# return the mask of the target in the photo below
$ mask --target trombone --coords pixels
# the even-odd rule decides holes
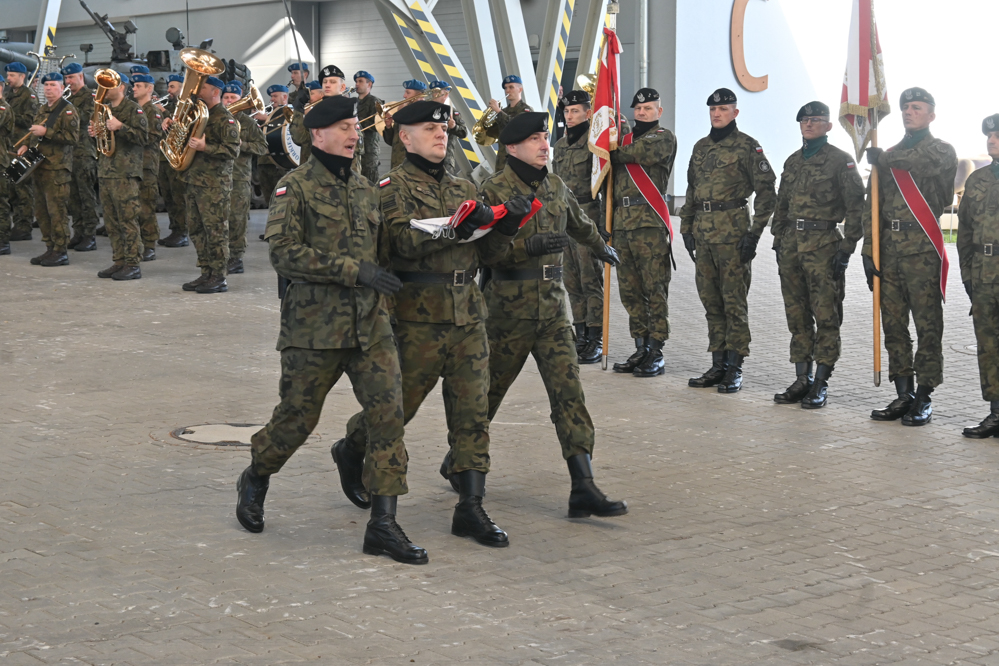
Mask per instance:
[[[308,113],[311,109],[325,98],[325,96],[314,102],[311,102],[303,107],[303,114]],[[348,97],[352,94],[356,92],[356,87],[351,87],[338,94],[341,96],[345,96]]]
[[[418,101],[433,100],[451,91],[441,88],[432,88],[410,98],[384,104],[376,104],[376,112],[370,116],[359,120],[359,132],[364,132],[374,128],[380,131],[384,128],[384,116],[390,112],[404,105]],[[366,121],[372,121],[369,125],[363,126]]]

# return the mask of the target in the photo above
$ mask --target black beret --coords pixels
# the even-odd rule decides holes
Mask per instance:
[[[507,145],[517,144],[525,140],[535,133],[540,132],[548,132],[548,114],[544,112],[524,112],[511,119],[501,132],[499,138],[500,143]]]
[[[429,122],[438,123],[446,123],[450,120],[451,110],[450,105],[428,100],[421,100],[404,106],[393,115],[393,122],[402,125],[410,125]]]
[[[924,102],[932,106],[935,106],[935,101],[932,95],[927,91],[918,87],[913,87],[902,92],[900,99],[900,107],[904,106],[906,103],[915,101]]]
[[[737,98],[734,92],[726,88],[718,88],[707,100],[707,106],[717,106],[733,104],[737,103]]]
[[[631,109],[641,103],[660,101],[660,94],[655,89],[649,88],[643,88],[638,90],[632,100]]]
[[[579,105],[583,104],[587,105],[591,104],[590,94],[583,90],[571,90],[562,97],[561,101],[564,107],[575,105]]]
[[[799,123],[803,117],[817,117],[819,116],[830,117],[830,110],[827,105],[819,101],[813,101],[804,105],[798,112],[796,119]]]
[[[339,95],[325,97],[314,106],[309,113],[304,116],[304,126],[309,129],[326,127],[345,119],[356,118],[357,114],[357,99]]]
[[[325,77],[337,77],[345,81],[345,75],[341,69],[334,65],[328,65],[321,69],[318,78],[321,83]]]
[[[986,136],[992,132],[999,131],[999,114],[994,114],[984,119],[982,123],[982,131]]]

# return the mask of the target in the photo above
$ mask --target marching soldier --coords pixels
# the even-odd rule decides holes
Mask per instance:
[[[314,149],[304,166],[283,177],[271,200],[265,235],[269,243],[271,261],[278,274],[291,282],[282,301],[282,325],[277,347],[281,354],[280,400],[269,423],[252,437],[252,463],[238,479],[237,518],[249,532],[264,530],[264,501],[271,475],[278,472],[317,425],[326,396],[345,372],[365,413],[368,435],[362,478],[370,495],[371,515],[364,537],[363,552],[374,555],[386,554],[403,563],[423,564],[429,561],[425,550],[413,544],[396,522],[397,497],[409,491],[406,478],[408,457],[403,440],[403,410],[400,366],[385,296],[397,292],[403,284],[378,264],[382,220],[377,189],[350,168],[357,139],[356,100],[334,95],[313,107],[305,121],[313,135]]]
[[[946,276],[946,252],[938,220],[945,208],[953,203],[957,158],[954,147],[930,135],[929,126],[935,118],[935,101],[931,94],[920,88],[909,88],[899,98],[906,135],[901,142],[888,151],[877,148],[868,148],[867,160],[878,168],[880,199],[880,265],[876,271],[871,254],[871,214],[868,206],[864,215],[865,239],[863,253],[864,268],[871,290],[875,274],[881,278],[881,310],[885,344],[889,357],[889,380],[895,383],[898,397],[884,409],[871,411],[871,419],[882,421],[902,419],[902,425],[921,426],[930,422],[932,413],[930,393],[943,381],[943,320],[942,299]],[[910,312],[916,329],[919,349],[914,357],[908,325]]]
[[[828,144],[827,134],[832,128],[829,106],[815,100],[803,106],[796,116],[803,139],[803,147],[791,155],[784,164],[772,229],[787,322],[791,335],[790,360],[795,366],[796,379],[783,393],[775,394],[774,401],[780,404],[800,403],[803,409],[818,409],[826,404],[828,380],[840,355],[840,329],[843,314],[844,278],[850,257],[863,234],[861,221],[864,203],[864,188],[854,160],[848,153]],[[845,218],[845,239],[836,226]],[[817,366],[812,380],[813,361]]]
[[[392,113],[386,113],[384,117],[385,127],[382,133],[385,143],[391,147],[391,170],[402,164],[405,158],[405,148],[402,142],[396,140],[397,136],[397,129],[394,124]],[[427,84],[421,80],[412,79],[403,82],[403,100],[412,99],[421,95],[427,90]],[[398,112],[405,105],[394,110]]]
[[[208,75],[197,92],[197,97],[207,105],[209,113],[203,136],[190,139],[189,146],[196,151],[190,167],[180,174],[186,186],[187,195],[186,204],[190,235],[196,248],[201,276],[183,285],[184,290],[203,294],[227,292],[226,272],[229,258],[229,231],[228,222],[234,160],[239,155],[240,133],[235,120],[220,101],[225,84],[216,77]],[[172,123],[173,119],[167,119],[165,130]]]
[[[627,503],[609,500],[594,484],[591,462],[595,431],[586,406],[577,362],[572,329],[566,313],[566,297],[562,286],[560,256],[570,236],[587,247],[601,260],[616,265],[620,262],[616,252],[605,244],[592,221],[586,217],[561,179],[547,170],[549,139],[547,114],[528,112],[513,118],[505,127],[498,140],[506,146],[509,155],[504,168],[483,183],[480,193],[486,204],[498,205],[518,195],[539,199],[544,207],[520,229],[500,219],[495,232],[515,237],[504,255],[486,260],[493,270],[484,293],[489,314],[487,325],[490,354],[489,420],[493,420],[507,391],[518,376],[528,356],[533,355],[549,395],[552,419],[572,481],[569,503],[569,517],[615,516],[627,513]]]
[[[79,140],[74,149],[72,175],[68,205],[69,213],[72,217],[73,234],[67,247],[79,252],[96,250],[95,234],[98,222],[97,207],[97,154],[94,142],[85,129],[89,124],[94,109],[94,100],[92,92],[85,84],[82,65],[74,62],[67,65],[61,69],[65,84],[73,91],[68,100],[77,111],[80,125]]]
[[[269,200],[278,181],[286,174],[288,170],[280,166],[270,154],[264,154],[257,159],[257,172],[262,194],[265,199]],[[264,129],[265,135],[271,131],[276,131],[282,124],[276,121],[282,117],[282,108],[288,105],[288,89],[285,85],[276,84],[267,88],[267,93],[270,97],[273,108],[270,116],[263,114],[256,114],[255,119],[272,120]]]
[[[459,176],[458,163],[458,157],[463,151],[460,140],[467,138],[468,130],[457,109],[452,109],[447,128],[448,138],[448,148],[445,160],[445,169],[452,175]],[[433,100],[447,105],[451,86],[445,81],[438,80],[430,83],[429,88],[438,91]]]
[[[375,127],[374,118],[378,105],[383,104],[382,100],[372,94],[371,90],[375,82],[373,75],[362,70],[354,74],[355,89],[358,95],[358,118],[367,119],[364,124],[367,128],[362,133],[364,151],[361,161],[361,174],[373,183],[378,181],[380,154],[380,143],[378,131]]]
[[[239,130],[239,146],[238,155],[233,164],[232,187],[230,199],[229,230],[229,259],[227,269],[227,274],[240,274],[244,272],[243,259],[246,247],[246,234],[250,210],[252,190],[252,173],[254,156],[266,155],[267,147],[263,133],[251,116],[245,110],[238,112],[235,116]],[[242,84],[235,80],[226,84],[222,100],[224,106],[228,107],[240,100],[243,94]]]
[[[677,141],[672,132],[659,126],[662,109],[659,92],[650,88],[643,88],[636,92],[631,105],[634,110],[635,127],[632,133],[624,137],[617,150],[611,153],[611,161],[614,165],[614,244],[623,259],[617,270],[621,300],[629,314],[630,333],[636,343],[636,352],[624,362],[614,364],[614,372],[630,373],[637,377],[653,377],[666,373],[662,350],[670,332],[668,313],[668,292],[671,274],[673,232],[665,195],[677,151]],[[594,363],[602,352],[598,348]]]
[[[155,79],[147,73],[134,70],[149,69],[142,66],[133,66],[131,78],[133,86],[133,97],[146,117],[149,128],[147,143],[144,148],[142,180],[140,187],[140,232],[143,244],[143,251],[141,257],[142,262],[156,260],[155,246],[160,239],[156,210],[159,191],[158,175],[160,150],[159,144],[164,134],[162,127],[164,115],[160,108],[153,104],[153,97]]]
[[[159,189],[164,201],[168,213],[170,233],[167,237],[159,240],[158,244],[167,248],[184,247],[189,245],[188,227],[186,216],[186,203],[185,186],[180,177],[180,173],[172,168],[160,150],[159,181]],[[175,74],[171,74],[168,78],[168,93],[169,97],[163,109],[164,118],[172,117],[181,91],[184,76]]]
[[[110,156],[98,153],[98,173],[100,194],[105,226],[112,246],[113,265],[97,273],[99,278],[109,278],[119,281],[142,278],[140,266],[142,246],[138,221],[141,207],[140,190],[144,156],[144,147],[148,140],[148,120],[136,102],[125,98],[128,77],[121,74],[121,85],[107,91],[104,101],[112,113],[106,124],[106,130],[115,134],[115,152]],[[93,118],[87,131],[92,137],[97,136]]]
[[[295,110],[300,111],[309,103],[310,96],[307,81],[309,77],[309,67],[307,63],[296,63],[288,65],[288,70],[290,74],[290,81],[288,85],[289,91],[289,102]]]
[[[18,61],[5,65],[4,70],[8,84],[4,92],[8,106],[13,110],[15,117],[15,133],[18,138],[28,131],[38,110],[38,101],[35,94],[25,85],[27,74],[27,67]],[[32,240],[32,233],[34,191],[32,178],[27,178],[21,183],[10,187],[13,216],[13,228],[9,240],[13,241]]]
[[[739,113],[736,95],[728,89],[722,88],[715,91],[707,100],[712,128],[709,135],[695,144],[688,168],[686,200],[680,212],[682,237],[686,248],[696,266],[696,284],[707,318],[712,367],[701,376],[689,379],[688,386],[695,387],[718,386],[718,393],[733,393],[741,390],[743,358],[748,356],[751,337],[748,322],[747,298],[751,280],[751,263],[756,247],[776,204],[775,175],[758,141],[738,130],[735,120]],[[752,219],[747,208],[748,197],[756,192]]]
[[[35,213],[47,251],[43,254],[30,260],[32,264],[50,267],[69,264],[67,252],[70,232],[67,207],[70,191],[74,148],[79,139],[79,117],[74,107],[62,97],[64,88],[62,75],[56,71],[41,77],[46,104],[39,107],[29,131],[37,142],[37,148],[45,158],[35,169],[31,176],[35,184],[36,199],[34,203]],[[19,155],[24,154],[29,146],[23,143],[18,150]]]
[[[311,150],[311,134],[304,124],[304,116],[309,112],[303,108],[302,111],[296,110],[292,118],[290,130],[292,139],[301,149],[301,163],[305,163]],[[306,84],[306,88],[309,90],[310,94],[309,104],[317,102],[323,98],[322,84],[317,80],[312,80]],[[266,142],[264,146],[266,150]]]
[[[10,182],[5,178],[0,177],[0,255],[11,255],[10,241],[11,221],[9,204],[10,200]],[[7,155],[11,145],[17,138],[12,137],[14,129],[14,112],[2,97],[5,81],[0,75],[0,154]]]
[[[503,87],[507,104],[506,108],[501,108],[498,101],[491,98],[487,106],[498,114],[496,120],[492,126],[487,128],[486,135],[498,138],[507,124],[517,115],[533,111],[523,100],[523,88],[521,76],[509,75],[503,79]],[[503,169],[507,153],[504,145],[500,142],[497,154],[495,172],[498,173]]]
[[[999,435],[999,113],[983,119],[982,130],[987,138],[987,152],[993,161],[989,166],[976,171],[968,178],[960,205],[957,247],[960,258],[961,279],[973,305],[972,311],[977,343],[982,398],[990,402],[990,413],[978,426],[965,428],[962,435],[972,438],[986,438]]]

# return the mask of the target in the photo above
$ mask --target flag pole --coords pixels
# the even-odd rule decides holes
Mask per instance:
[[[602,324],[602,345],[603,353],[601,363],[602,370],[607,371],[609,363],[609,335],[611,291],[611,265],[605,262],[604,267],[603,311]],[[606,184],[605,197],[605,229],[608,234],[612,233],[613,210],[613,167],[608,157],[607,165],[608,169],[605,179]],[[616,0],[608,1],[606,19],[608,28],[616,33],[616,19],[620,8]],[[620,136],[620,117],[619,106],[617,103],[612,111],[615,115],[614,121],[618,126],[618,136]],[[609,241],[608,246],[613,244]]]
[[[875,388],[881,385],[881,317],[880,313],[881,301],[881,287],[880,278],[876,275],[872,279],[873,289],[873,380]],[[879,189],[879,176],[876,163],[872,165],[871,178],[871,220],[872,260],[876,271],[880,271],[880,212]],[[876,148],[878,144],[877,133],[879,110],[875,108],[872,132],[871,146]]]

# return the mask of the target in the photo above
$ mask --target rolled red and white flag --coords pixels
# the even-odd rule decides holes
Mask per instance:
[[[596,199],[603,181],[610,169],[610,153],[618,148],[620,109],[620,80],[619,57],[622,50],[618,37],[613,30],[605,27],[598,65],[597,79],[588,140],[588,147],[595,157],[592,161],[591,184],[591,196]]]
[[[853,9],[849,37],[848,57],[842,92],[839,120],[854,142],[856,154],[858,161],[870,140],[871,132],[879,120],[890,113],[884,70],[884,65],[873,8],[873,0],[852,0]]]

